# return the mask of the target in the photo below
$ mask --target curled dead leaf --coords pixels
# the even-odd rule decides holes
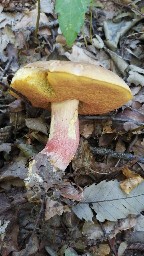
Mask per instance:
[[[108,244],[101,244],[98,246],[93,246],[91,249],[91,250],[93,254],[93,255],[98,256],[105,256],[109,255],[110,251],[110,248]]]
[[[94,122],[93,121],[81,120],[80,121],[80,133],[83,137],[88,138],[91,136],[94,131]]]
[[[130,170],[126,167],[125,167],[122,172],[123,172],[123,173],[127,178],[127,179],[120,183],[120,186],[123,191],[127,194],[128,194],[142,182],[144,181],[144,179],[138,174],[137,174],[134,172]]]
[[[60,193],[63,197],[77,201],[81,201],[83,198],[83,192],[81,192],[75,188],[75,187],[70,184],[64,184],[66,185],[62,185],[60,189]]]
[[[65,53],[65,55],[70,61],[77,62],[81,62],[88,63],[96,65],[100,65],[100,63],[96,60],[94,55],[89,53],[88,51],[81,48],[75,45],[72,48],[72,52],[71,54],[68,52]]]
[[[57,201],[52,200],[48,198],[47,197],[46,203],[45,218],[45,220],[49,220],[50,219],[56,215],[62,215],[63,212],[66,212],[70,211],[68,207],[69,206],[64,206],[60,203]]]

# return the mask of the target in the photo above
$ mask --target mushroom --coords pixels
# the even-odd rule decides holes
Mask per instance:
[[[57,169],[65,170],[75,154],[79,143],[78,107],[79,109],[79,113],[84,114],[100,114],[108,112],[121,106],[132,98],[132,95],[130,90],[126,83],[118,76],[114,73],[101,67],[90,64],[69,62],[65,61],[55,61],[41,61],[29,64],[18,70],[13,79],[11,85],[13,88],[29,99],[33,106],[41,108],[48,109],[51,101],[51,122],[49,139],[45,147],[41,153],[46,154],[53,166]]]
[[[13,79],[11,85],[14,89],[26,97],[27,97],[33,106],[45,109],[49,109],[49,105],[51,101],[51,122],[49,139],[44,149],[39,153],[46,155],[53,167],[54,171],[59,170],[57,169],[64,171],[74,156],[79,144],[79,131],[78,112],[81,114],[102,114],[113,110],[121,106],[132,98],[131,91],[127,85],[119,76],[112,72],[101,67],[90,64],[59,61],[41,61],[29,64],[18,70]]]

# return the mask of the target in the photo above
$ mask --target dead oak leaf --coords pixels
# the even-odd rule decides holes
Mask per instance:
[[[49,198],[47,198],[46,201],[45,217],[45,219],[46,221],[50,219],[56,215],[61,215],[64,213],[62,212],[67,212],[71,210],[67,207],[69,206],[65,206],[60,203],[60,202],[53,200],[52,200]]]
[[[53,14],[54,12],[54,4],[52,0],[41,0],[40,3],[41,12],[48,13],[49,15],[49,13]]]
[[[61,185],[59,191],[60,189],[60,194],[65,198],[66,198],[77,201],[81,201],[83,198],[83,192],[81,192],[74,187],[74,186],[69,183],[67,184]]]
[[[126,167],[125,167],[122,172],[123,172],[123,173],[127,178],[127,179],[120,183],[120,186],[123,191],[127,194],[128,194],[142,182],[144,181],[144,179],[138,174],[132,171]]]
[[[37,13],[38,15],[37,10],[38,9],[34,9],[34,10],[27,12],[23,17],[20,22],[16,24],[15,29],[16,30],[21,30],[32,29],[36,27]],[[43,13],[40,13],[40,15],[39,26],[44,25],[48,25],[49,20],[48,20],[47,16]]]
[[[94,122],[93,121],[81,120],[80,121],[80,125],[79,130],[80,128],[80,134],[85,138],[89,138],[92,134],[94,131]]]
[[[81,62],[93,64],[99,66],[97,65],[101,65],[100,64],[96,59],[94,55],[88,51],[79,47],[76,45],[75,44],[72,48],[72,52],[71,54],[68,52],[65,53],[65,55],[70,61],[77,62]]]

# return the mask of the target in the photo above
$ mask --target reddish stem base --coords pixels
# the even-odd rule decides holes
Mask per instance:
[[[57,103],[53,103],[51,104],[52,112],[51,116],[52,116],[51,122],[50,133],[48,141],[45,148],[43,149],[41,153],[46,154],[50,159],[51,164],[57,169],[65,170],[68,165],[74,156],[79,144],[79,132],[78,111],[78,105],[79,101],[77,100],[68,100],[68,101]]]

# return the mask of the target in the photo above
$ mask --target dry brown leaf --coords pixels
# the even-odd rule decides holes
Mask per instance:
[[[105,20],[108,19],[113,19],[113,18],[118,10],[119,8],[120,7],[114,4],[113,5],[113,1],[101,1],[103,0],[100,1],[101,5],[103,2],[104,7],[103,10],[99,11],[99,7],[97,12],[102,12],[102,16],[101,14],[100,18]],[[96,2],[97,4],[97,1]]]
[[[88,142],[85,140],[81,139],[80,142],[79,147],[72,161],[73,169],[74,167],[75,172],[79,170],[80,169],[84,168],[85,172],[84,170],[85,175],[87,172],[88,174],[91,169],[94,169],[95,163],[95,159],[91,151],[90,152],[90,148]]]
[[[10,122],[11,126],[13,126],[17,131],[25,127],[25,114],[24,112],[20,112],[14,113],[14,112],[12,113],[11,111],[10,116]]]
[[[0,9],[0,29],[3,28],[5,28],[6,25],[10,25],[10,26],[12,25],[14,29],[15,24],[21,19],[22,15],[20,12],[11,13],[9,12],[2,12],[2,9]]]
[[[141,86],[135,86],[137,87],[133,87],[131,88],[132,94],[133,96],[137,95],[137,93],[141,90]]]
[[[1,192],[0,195],[0,214],[2,215],[3,212],[5,212],[10,209],[11,205],[6,195],[6,194]]]
[[[54,10],[54,4],[52,0],[41,0],[40,2],[40,6],[41,12],[48,13],[49,13],[53,14]]]
[[[144,115],[143,115],[134,109],[133,110],[129,108],[125,108],[123,112],[121,114],[117,115],[122,118],[133,119],[131,120],[143,123],[144,121]]]
[[[127,194],[128,194],[142,182],[144,181],[144,179],[140,176],[136,177],[135,177],[127,179],[120,184],[121,189]]]
[[[80,129],[79,127],[80,131],[80,134],[85,138],[89,138],[92,134],[94,131],[94,122],[93,121],[81,120],[80,121]]]
[[[23,17],[20,22],[17,23],[15,27],[15,30],[22,30],[22,29],[26,30],[28,28],[35,28],[36,24],[37,16],[37,9],[34,9],[34,10],[27,12]],[[47,25],[49,21],[47,17],[43,12],[42,14],[41,12],[40,17],[39,23],[45,25]]]
[[[99,246],[95,246],[91,247],[92,255],[99,256],[105,256],[109,255],[110,251],[110,248],[108,244],[100,244]]]
[[[38,32],[39,35],[42,36],[47,37],[51,35],[51,32],[49,28],[40,28]]]
[[[11,28],[12,27],[6,26],[5,27],[3,30],[1,28],[0,33],[0,53],[2,61],[5,62],[7,60],[8,56],[5,56],[5,52],[4,51],[7,47],[8,44],[15,44],[15,37],[13,32]]]
[[[83,198],[83,193],[84,192],[80,191],[73,186],[69,183],[68,184],[62,185],[60,189],[60,193],[63,197],[73,200],[77,201],[81,201]]]
[[[105,67],[106,69],[110,69],[111,67],[111,59],[107,53],[102,49],[100,50],[99,50],[96,56],[97,60],[99,61],[101,66]]]
[[[143,87],[144,81],[144,76],[136,72],[130,71],[129,74],[129,76],[127,80],[129,83],[132,83],[136,85],[142,85]]]
[[[112,142],[115,137],[115,133],[108,133],[110,134],[107,133],[105,134],[103,134],[99,139],[99,146],[102,147],[109,147],[107,146],[111,145]]]
[[[11,135],[11,133],[12,127],[10,126],[7,126],[0,128],[0,144],[8,141]]]
[[[62,45],[62,46],[66,45],[66,40],[64,36],[60,34],[58,35],[57,35],[56,39],[56,43],[58,43]]]
[[[96,59],[95,61],[95,56],[93,55],[89,52],[88,51],[81,48],[75,45],[72,48],[72,52],[71,54],[68,52],[65,53],[65,56],[70,60],[74,62],[81,62],[88,63],[96,65],[100,65],[100,64]]]
[[[125,107],[127,108],[124,108],[123,112],[119,113],[116,117],[118,117],[122,119],[123,118],[128,120],[129,121],[125,122],[124,121],[123,128],[125,131],[130,131],[137,128],[137,127],[141,125],[138,123],[143,123],[144,121],[143,109],[137,110],[138,107],[141,107],[141,103],[137,101],[135,101],[134,100],[133,105],[131,108]],[[134,133],[141,133],[141,130],[138,131]]]
[[[127,178],[127,179],[120,183],[120,186],[123,191],[127,194],[128,194],[142,182],[144,181],[144,179],[138,174],[137,174],[126,167],[125,167],[122,172],[123,172],[123,173]]]
[[[25,45],[26,47],[27,35],[26,37],[27,33],[23,33],[22,31],[17,31],[19,32],[15,33],[15,45],[18,49],[22,49]]]
[[[126,178],[132,178],[138,175],[132,171],[127,167],[125,167],[122,171]]]
[[[27,118],[25,119],[26,125],[29,129],[44,133],[46,135],[48,135],[48,131],[46,130],[48,130],[46,122],[43,120],[45,119],[43,119],[39,117],[40,118]]]
[[[18,112],[22,112],[20,111],[24,110],[24,105],[22,100],[20,99],[16,99],[18,100],[14,100],[11,104],[10,102],[9,107],[10,112],[17,113]]]
[[[135,95],[135,101],[137,101],[141,103],[144,103],[144,87],[142,87],[140,91],[139,91],[137,95]]]
[[[86,236],[88,240],[107,239],[108,236],[111,240],[114,236],[115,238],[117,234],[125,230],[131,229],[135,227],[136,224],[141,222],[142,221],[142,217],[139,221],[139,218],[133,217],[129,217],[124,219],[123,219],[116,221],[118,222],[110,221],[105,221],[107,222],[103,223],[103,227],[105,231],[105,236],[104,234],[99,223],[95,221],[95,223],[88,221],[90,222],[85,222],[83,226],[82,233]]]
[[[56,215],[62,215],[63,212],[66,212],[70,211],[68,207],[69,206],[64,206],[60,203],[57,201],[52,200],[48,198],[47,197],[46,203],[45,218],[45,220],[49,220],[50,219]]]
[[[126,0],[122,0],[117,2],[120,2],[120,4],[127,5],[133,7],[135,9],[137,9],[138,8],[134,2],[136,2],[136,3],[140,1]]]
[[[116,152],[119,152],[124,153],[126,149],[125,144],[121,139],[119,139],[116,145]]]
[[[39,246],[39,242],[38,237],[34,234],[35,235],[30,238],[30,243],[28,240],[28,242],[25,249],[20,250],[22,251],[17,252],[13,252],[13,256],[22,256],[27,255],[31,256],[29,255],[34,255],[38,252]]]
[[[132,145],[131,151],[136,155],[142,156],[143,158],[144,154],[144,145],[143,138],[139,138],[133,146]]]
[[[104,126],[103,129],[103,133],[102,131],[103,134],[108,133],[114,133],[115,131],[116,130],[112,128],[112,121],[107,121]]]
[[[3,256],[7,256],[16,251],[18,251],[19,247],[18,248],[18,243],[17,239],[19,231],[19,227],[14,221],[12,222],[11,223],[11,227],[7,230],[9,231],[5,232],[5,237],[3,243],[1,240],[0,242],[0,246],[1,252]]]

